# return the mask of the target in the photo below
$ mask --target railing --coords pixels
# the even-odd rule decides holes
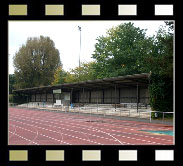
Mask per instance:
[[[79,105],[73,107],[60,105],[55,105],[51,103],[50,104],[42,102],[32,102],[30,103],[26,103],[18,106],[23,108],[25,107],[31,109],[38,109],[54,111],[59,111],[67,113],[76,113],[85,115],[89,115],[89,113],[91,117],[92,115],[97,116],[114,118],[116,117],[119,118],[125,117],[143,119],[147,119],[149,118],[149,114],[147,112],[140,110],[138,110],[138,113],[136,109],[134,109],[121,107],[117,107],[115,108],[113,104],[107,105],[109,104],[103,104],[102,106],[98,104],[98,105],[89,106]]]
[[[126,119],[132,118],[136,120],[145,120],[151,122],[155,120],[161,120],[160,118],[162,118],[162,122],[163,124],[165,121],[165,115],[168,114],[173,114],[174,117],[174,112],[165,112],[153,111],[149,109],[138,109],[138,111],[132,107],[131,108],[119,107],[114,108],[114,106],[113,104],[107,105],[108,104],[88,106],[80,105],[75,105],[74,107],[68,106],[59,105],[55,105],[52,103],[49,104],[44,102],[30,102],[32,103],[28,103],[24,104],[18,106],[20,107],[24,107],[32,109],[38,109],[54,111],[61,112],[69,113],[73,113],[85,115],[101,117],[116,118],[121,119],[128,118]],[[15,106],[17,105],[13,105],[11,106]],[[13,103],[8,103],[11,104]]]
[[[171,120],[166,120],[167,121],[172,121],[174,117],[174,112],[166,112],[154,111],[150,111],[151,117],[150,115],[151,119],[150,117],[150,122],[153,120],[159,120],[160,121],[161,119],[162,123],[165,123],[165,114],[166,115],[172,114],[172,118],[168,118]],[[152,116],[152,113],[154,113],[154,116]]]

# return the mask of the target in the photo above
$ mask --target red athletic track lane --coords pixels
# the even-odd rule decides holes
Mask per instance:
[[[173,130],[172,126],[161,124],[157,124],[141,122],[125,120],[121,120],[95,117],[61,112],[55,112],[17,108],[9,108],[9,145],[173,145],[173,136],[166,135],[160,134],[155,134],[147,132],[141,131],[139,130]]]

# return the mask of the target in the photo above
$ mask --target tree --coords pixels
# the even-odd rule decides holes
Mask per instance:
[[[171,33],[171,35],[174,30],[174,22],[172,21],[165,21],[165,23],[168,27],[169,31],[172,31],[169,33]]]
[[[163,27],[160,27],[156,35],[153,36],[151,40],[152,40],[151,51],[147,56],[144,56],[144,64],[145,68],[155,74],[163,75],[167,75],[167,77],[169,77],[173,78],[173,31],[168,31],[167,32],[166,27],[161,26]],[[168,29],[170,30],[169,27]]]
[[[14,65],[15,69],[15,75],[17,80],[16,84],[16,88],[23,88],[34,87],[39,86],[50,85],[54,78],[54,74],[56,70],[61,64],[59,53],[58,49],[55,48],[55,44],[49,37],[45,37],[41,36],[39,37],[32,37],[28,38],[25,45],[24,44],[20,47],[19,51],[15,53],[13,60]]]
[[[75,75],[69,72],[66,72],[66,76],[64,80],[65,83],[68,83],[77,82]]]
[[[60,65],[56,70],[54,75],[54,79],[52,83],[52,85],[61,84],[65,82],[65,78],[67,74]]]
[[[95,75],[97,78],[110,77],[129,74],[139,73],[143,72],[143,62],[141,61],[144,55],[149,53],[150,52],[149,47],[152,43],[152,41],[146,37],[146,30],[136,27],[131,23],[124,23],[126,24],[121,24],[108,30],[106,36],[102,36],[97,38],[97,42],[95,46],[95,50],[93,56],[93,57],[96,61],[96,64],[94,65],[95,69]]]
[[[93,65],[94,67],[95,62],[82,62],[80,66],[81,67],[77,67],[73,69],[72,68],[70,72],[67,72],[65,79],[65,82],[77,82],[82,81],[91,80],[95,79],[94,74],[94,70]]]
[[[9,74],[9,94],[12,94],[12,92],[15,88],[16,78],[15,80],[15,75],[13,74]]]
[[[173,110],[173,32],[174,34],[173,27],[173,22],[165,22],[168,27],[168,31],[165,30],[166,27],[161,27],[155,37],[153,45],[154,47],[152,54],[147,57],[146,56],[146,61],[147,67],[149,67],[152,72],[150,79],[149,89],[150,95],[150,102],[152,109],[159,111],[163,111],[165,112],[169,111],[172,112]]]

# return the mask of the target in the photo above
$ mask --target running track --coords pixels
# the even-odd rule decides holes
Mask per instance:
[[[148,123],[142,122],[122,120],[95,117],[61,112],[54,112],[39,110],[34,110],[19,108],[13,107],[15,108],[9,108],[9,145],[173,145],[173,136],[166,135],[160,134],[153,134],[148,132],[140,131],[141,130],[173,130],[173,127],[168,125]]]

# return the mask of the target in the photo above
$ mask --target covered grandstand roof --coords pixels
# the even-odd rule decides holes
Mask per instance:
[[[121,76],[115,77],[107,78],[92,80],[77,82],[71,83],[67,83],[55,85],[44,86],[28,88],[15,90],[12,92],[19,93],[27,93],[34,92],[51,90],[58,89],[65,89],[69,90],[73,89],[77,90],[86,89],[92,90],[93,89],[104,89],[114,87],[114,86],[119,87],[136,87],[137,83],[138,83],[139,86],[147,86],[149,82],[149,78],[148,80],[150,74],[148,73],[140,73],[142,74],[137,74]]]

